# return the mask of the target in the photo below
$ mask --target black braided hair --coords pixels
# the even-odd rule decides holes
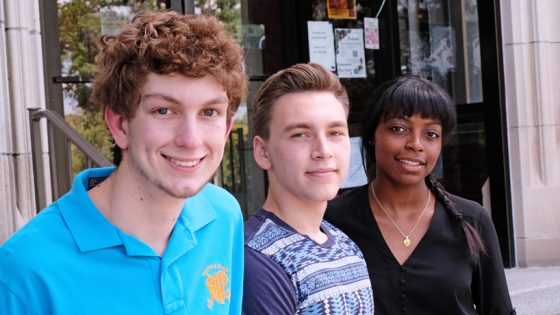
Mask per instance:
[[[430,175],[427,177],[425,181],[430,190],[434,193],[437,199],[443,204],[445,209],[452,215],[461,226],[466,237],[470,256],[472,261],[476,264],[479,262],[480,254],[486,254],[486,248],[477,230],[466,220],[463,217],[457,210],[454,204],[450,199],[448,194],[441,183]]]

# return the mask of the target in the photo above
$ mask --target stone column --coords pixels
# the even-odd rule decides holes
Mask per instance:
[[[34,0],[21,0],[19,1],[0,1],[0,8],[0,120],[1,124],[0,145],[0,243],[35,215],[37,210],[35,205],[29,122],[27,108],[36,107],[45,108],[42,49],[40,24],[41,26],[39,2]]]
[[[560,203],[560,31],[560,1],[552,0],[514,0],[501,2],[505,81],[512,188],[512,199],[517,257],[519,266],[560,265]]]

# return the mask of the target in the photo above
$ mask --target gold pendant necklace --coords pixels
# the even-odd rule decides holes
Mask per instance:
[[[424,213],[427,209],[431,199],[431,194],[429,190],[428,191],[428,200],[418,219],[412,229],[408,235],[405,235],[393,219],[389,214],[388,212],[382,205],[378,199],[375,193],[375,191],[373,187],[373,181],[371,185],[371,190],[375,199],[377,203],[383,211],[386,214],[390,221],[400,233],[404,238],[403,243],[404,247],[409,247],[411,244],[410,236],[411,236],[419,223]]]

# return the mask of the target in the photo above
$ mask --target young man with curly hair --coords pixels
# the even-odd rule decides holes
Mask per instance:
[[[92,87],[92,101],[101,108],[115,143],[115,168],[89,169],[77,175],[71,191],[48,207],[18,232],[0,248],[0,314],[239,314],[241,310],[243,267],[243,221],[239,206],[234,197],[219,187],[207,183],[221,162],[225,143],[232,126],[234,114],[246,92],[246,80],[243,70],[242,50],[232,37],[225,32],[222,23],[213,17],[180,15],[173,12],[139,14],[118,35],[101,37],[98,71]]]

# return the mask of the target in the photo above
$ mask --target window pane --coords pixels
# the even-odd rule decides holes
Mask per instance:
[[[60,70],[63,94],[65,120],[72,126],[89,142],[93,145],[110,160],[112,160],[111,153],[112,144],[101,114],[89,101],[91,86],[90,82],[96,70],[95,65],[95,58],[98,52],[96,44],[101,35],[110,35],[118,33],[122,25],[127,22],[137,13],[161,10],[166,10],[165,1],[153,0],[136,1],[118,0],[58,0],[58,21],[62,69]],[[85,157],[76,146],[72,146],[71,151],[72,171],[74,175],[89,165]]]
[[[400,47],[401,73],[406,74],[414,74],[430,80],[445,88],[454,98],[455,102],[459,104],[475,103],[482,102],[482,90],[477,1],[473,0],[456,1],[452,0],[398,0],[398,21],[400,37]]]

